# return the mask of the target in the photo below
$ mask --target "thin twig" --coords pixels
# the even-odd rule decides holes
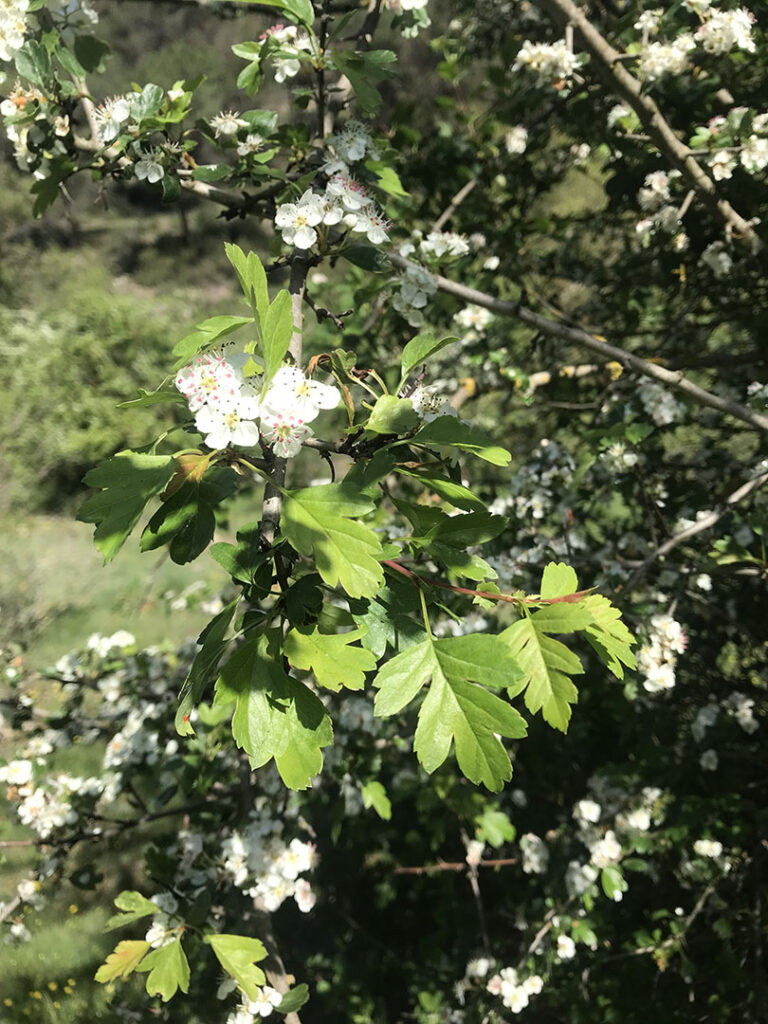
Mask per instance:
[[[655,549],[639,566],[623,587],[619,588],[624,595],[635,587],[653,564],[679,545],[702,532],[711,528],[726,515],[738,503],[768,482],[768,471],[742,485],[728,496],[714,509],[701,516],[695,523],[673,535]]]

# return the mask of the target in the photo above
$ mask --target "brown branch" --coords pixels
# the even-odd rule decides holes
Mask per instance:
[[[421,875],[444,871],[459,872],[470,870],[466,860],[461,862],[440,862],[431,865],[415,866],[398,866],[393,869],[393,874],[400,874]],[[499,859],[479,860],[478,867],[504,867],[513,865],[517,863],[517,858],[503,858]]]
[[[17,895],[11,902],[4,906],[0,912],[0,922],[4,921],[13,914],[16,909],[20,906],[22,902],[21,898]]]
[[[545,335],[594,352],[608,361],[615,361],[645,376],[655,380],[685,395],[697,403],[740,420],[761,431],[768,432],[768,418],[736,402],[722,398],[694,384],[679,371],[673,371],[604,341],[582,329],[550,320],[519,304],[499,299],[478,290],[434,274],[433,278],[439,290],[488,309],[498,315],[516,318]],[[391,251],[387,256],[394,265],[404,270],[418,265]]]
[[[738,503],[768,482],[768,471],[742,485],[723,500],[715,509],[708,512],[690,526],[672,536],[659,546],[643,561],[620,591],[625,594],[636,586],[654,562],[663,557],[679,545],[714,526]]]
[[[474,177],[464,184],[460,190],[453,196],[448,205],[443,211],[434,223],[432,227],[432,231],[440,231],[451,218],[461,204],[470,194],[478,184],[478,178]]]
[[[645,130],[660,151],[681,174],[702,201],[726,226],[727,230],[750,244],[755,253],[764,245],[750,222],[745,219],[725,200],[718,197],[716,185],[695,160],[689,147],[681,141],[661,112],[653,98],[643,92],[642,83],[621,64],[621,54],[610,45],[572,0],[544,0],[544,5],[558,22],[573,26],[578,30],[584,47],[592,58],[600,76],[610,89],[627,103],[635,111]]]

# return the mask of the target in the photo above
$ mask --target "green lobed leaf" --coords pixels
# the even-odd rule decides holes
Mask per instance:
[[[509,696],[513,697],[524,690],[526,707],[534,714],[541,709],[544,719],[553,727],[565,733],[571,716],[571,705],[577,701],[578,693],[569,676],[583,673],[583,667],[578,657],[563,644],[537,629],[534,617],[525,617],[503,631],[499,637],[506,642],[525,674],[523,681],[509,690]]]
[[[188,480],[165,501],[150,520],[142,535],[141,550],[153,550],[168,543],[171,559],[178,564],[186,564],[200,555],[212,540],[216,525],[215,508],[235,491],[237,484],[237,477],[233,470],[223,467],[213,467],[200,479]]]
[[[18,74],[33,84],[42,87],[46,86],[51,73],[50,60],[48,53],[44,46],[35,39],[27,39],[15,53],[14,62]]]
[[[583,599],[582,604],[592,617],[592,624],[585,629],[586,638],[612,673],[619,679],[624,679],[624,666],[632,669],[636,669],[636,659],[631,649],[636,642],[635,637],[621,620],[620,613],[606,597],[592,593]]]
[[[237,744],[246,751],[254,768],[261,767],[274,757],[279,774],[289,789],[308,789],[312,779],[322,768],[322,748],[331,744],[333,739],[330,719],[319,699],[302,683],[286,675],[279,661],[279,636],[263,634],[247,641],[231,656],[222,669],[216,684],[216,704],[235,702],[232,724],[233,735]]]
[[[426,635],[421,619],[416,617],[420,612],[420,605],[416,588],[399,577],[394,577],[376,593],[375,598],[349,602],[355,623],[365,629],[361,642],[363,647],[371,651],[378,660],[383,656],[388,645],[398,652],[423,639]]]
[[[267,958],[267,950],[261,941],[251,937],[229,934],[210,934],[205,936],[205,940],[212,948],[219,962],[226,972],[236,980],[239,986],[248,998],[254,1000],[259,997],[259,987],[265,984],[266,977],[262,969],[256,966],[256,962]]]
[[[146,984],[146,991],[151,996],[159,996],[163,1002],[168,1002],[179,989],[186,994],[189,990],[190,972],[189,963],[178,938],[164,946],[154,949],[146,955],[136,968],[136,972],[149,972]]]
[[[453,743],[460,770],[474,784],[482,783],[493,792],[497,791],[511,778],[512,770],[508,755],[496,735],[518,738],[526,734],[526,725],[519,713],[507,703],[476,683],[501,689],[512,685],[523,676],[504,642],[497,637],[478,634],[435,641],[431,636],[406,650],[385,664],[373,681],[379,691],[375,701],[375,713],[383,718],[401,711],[429,681],[429,689],[420,710],[414,745],[418,759],[427,772],[432,773],[445,761]]]
[[[236,0],[236,2],[247,3],[259,2],[261,6],[269,6],[283,11],[299,23],[309,28],[313,25],[315,15],[311,0]]]
[[[172,457],[151,455],[126,450],[86,473],[84,481],[88,486],[100,488],[100,492],[89,497],[78,510],[77,517],[79,521],[96,524],[94,539],[97,549],[102,553],[105,565],[113,558],[137,523],[148,501],[166,487],[176,471],[176,463]]]
[[[460,483],[429,469],[408,469],[398,465],[394,471],[402,475],[408,476],[418,481],[427,489],[437,494],[445,501],[463,510],[469,511],[486,512],[485,503],[470,490]]]
[[[376,85],[384,79],[391,76],[394,72],[391,66],[397,59],[395,54],[389,50],[345,51],[335,49],[332,53],[333,62],[339,71],[347,77],[354,91],[361,110],[368,116],[374,116],[381,108],[382,100]]]
[[[94,980],[102,984],[108,983],[117,979],[123,979],[129,976],[137,967],[150,948],[150,944],[143,940],[125,940],[118,943],[114,951],[108,955],[104,964],[99,967],[94,976]]]
[[[501,466],[507,466],[511,460],[510,452],[494,444],[480,431],[474,427],[464,423],[455,416],[443,415],[424,425],[409,441],[413,444],[435,444],[452,446],[468,452],[490,463]]]
[[[470,514],[446,516],[430,529],[426,539],[454,547],[462,548],[485,543],[493,539],[503,531],[508,521],[502,516],[493,515],[487,512],[474,512]]]
[[[111,916],[105,925],[105,930],[109,931],[123,926],[150,915],[157,914],[159,910],[158,906],[136,891],[123,891],[115,898],[114,903],[122,913]]]
[[[498,848],[506,842],[514,841],[516,834],[516,830],[509,818],[503,811],[488,806],[483,812],[474,819],[476,827],[475,834],[477,839],[494,847]]]
[[[383,571],[378,559],[384,556],[378,536],[370,528],[351,518],[364,515],[372,510],[372,502],[368,497],[341,483],[322,485],[284,493],[281,526],[282,534],[299,553],[308,557],[314,556],[318,572],[330,587],[340,584],[350,597],[365,597],[374,595],[383,580]]]
[[[248,302],[257,314],[262,328],[270,306],[265,269],[258,256],[254,252],[250,252],[246,255],[240,247],[231,243],[225,243],[225,251],[228,259],[236,271],[244,294]]]
[[[373,780],[364,784],[361,788],[361,792],[363,803],[366,808],[373,808],[379,817],[383,820],[387,821],[391,820],[391,802],[388,797],[384,787],[378,780]]]
[[[365,682],[365,673],[376,669],[376,659],[371,652],[361,647],[350,646],[362,637],[364,630],[358,629],[339,634],[322,634],[317,626],[309,627],[295,627],[288,634],[283,645],[283,653],[293,667],[313,672],[319,684],[336,692],[343,687],[353,690],[363,689]]]

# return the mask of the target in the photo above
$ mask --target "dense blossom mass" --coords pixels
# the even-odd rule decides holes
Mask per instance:
[[[175,385],[188,401],[190,410],[195,414],[195,426],[205,437],[205,444],[212,449],[226,448],[229,444],[253,448],[261,439],[273,448],[277,457],[290,458],[298,454],[304,441],[314,435],[308,424],[317,418],[321,410],[335,408],[340,400],[338,389],[307,378],[298,368],[285,366],[278,370],[265,393],[261,393],[259,376],[246,377],[243,371],[250,358],[247,353],[237,353],[228,348],[224,352],[212,350],[197,357],[195,362],[182,368],[176,375]],[[261,433],[256,422],[261,422]]]

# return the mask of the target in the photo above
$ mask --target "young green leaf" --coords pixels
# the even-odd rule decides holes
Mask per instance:
[[[149,973],[146,983],[146,991],[151,996],[159,996],[163,1002],[168,1002],[179,989],[186,994],[189,990],[190,972],[188,960],[182,948],[181,941],[177,939],[164,946],[154,949],[146,955],[136,968],[136,972]]]
[[[237,273],[244,294],[249,304],[257,315],[262,328],[269,309],[269,299],[266,273],[260,259],[254,252],[250,252],[246,255],[240,247],[232,243],[225,243],[225,251],[228,259]]]
[[[114,903],[123,913],[113,915],[107,922],[105,930],[110,931],[151,915],[157,914],[160,908],[137,891],[123,891],[115,898]]]
[[[540,588],[540,595],[544,600],[568,595],[578,592],[578,580],[574,569],[568,564],[549,562],[543,571]]]
[[[624,679],[624,666],[632,669],[636,669],[636,660],[631,648],[636,642],[635,638],[620,618],[620,613],[607,598],[597,594],[592,594],[585,597],[580,603],[590,614],[593,622],[585,629],[586,638],[612,673],[619,679]]]
[[[368,809],[372,807],[380,818],[387,821],[391,820],[391,803],[386,793],[384,786],[377,780],[372,780],[362,786],[361,791],[364,806]]]
[[[180,736],[194,735],[194,729],[190,723],[191,712],[201,700],[206,689],[215,679],[219,664],[231,641],[226,636],[239,601],[239,597],[224,608],[208,625],[198,639],[201,649],[196,653],[181,689],[179,706],[175,716],[175,727]]]
[[[309,995],[309,990],[307,984],[301,984],[289,990],[283,997],[283,998],[276,1008],[277,1012],[285,1014],[297,1011],[308,1001]]]
[[[327,484],[284,493],[281,527],[282,534],[299,553],[308,557],[314,556],[318,571],[326,583],[332,587],[340,584],[350,597],[362,597],[374,595],[383,580],[383,570],[378,560],[383,554],[379,538],[371,529],[352,518],[364,515],[371,511],[372,503],[370,499],[341,484]]]
[[[100,492],[86,499],[76,515],[79,521],[96,524],[94,542],[107,564],[113,558],[137,523],[148,501],[164,489],[176,472],[176,462],[169,456],[157,456],[126,450],[86,473],[84,481],[88,486],[100,488]]]
[[[213,537],[216,523],[215,508],[235,491],[237,484],[237,477],[233,470],[223,467],[210,468],[200,479],[189,479],[164,502],[150,520],[142,535],[141,550],[153,550],[168,543],[171,559],[178,564],[184,564],[193,560],[201,554]]]
[[[248,998],[255,1000],[259,995],[259,987],[265,984],[266,978],[262,969],[256,966],[256,962],[266,958],[267,950],[259,939],[230,934],[210,934],[205,937],[205,941],[210,944],[219,962],[226,972],[236,980],[239,986]]]
[[[349,646],[362,637],[363,631],[359,629],[339,634],[323,634],[316,626],[295,628],[290,631],[285,640],[283,652],[290,664],[297,668],[313,672],[319,684],[337,692],[342,686],[354,690],[362,689],[365,683],[365,673],[376,669],[376,659],[367,649]]]
[[[369,419],[364,425],[366,430],[380,434],[406,434],[419,424],[419,418],[414,409],[410,399],[400,399],[393,395],[382,395],[377,399]]]
[[[474,784],[482,783],[492,791],[499,791],[513,774],[509,758],[497,735],[517,738],[525,735],[527,726],[517,710],[476,683],[500,689],[516,685],[522,674],[505,644],[497,637],[478,634],[435,641],[431,636],[394,657],[380,670],[373,683],[379,690],[375,702],[375,714],[385,717],[396,713],[406,706],[429,681],[429,689],[420,711],[413,747],[425,771],[433,772],[444,762],[453,743],[461,772]]]
[[[216,684],[215,704],[236,703],[231,726],[237,744],[246,751],[254,768],[260,767],[274,757],[278,771],[286,786],[292,789],[306,789],[322,767],[322,748],[331,744],[333,739],[330,719],[319,699],[305,686],[297,680],[287,676],[278,660],[277,637],[264,634],[248,641],[232,655],[222,669]]]
[[[95,981],[105,984],[118,979],[123,979],[129,976],[136,968],[150,948],[150,944],[143,940],[125,940],[118,943],[114,951],[107,956],[105,963],[98,968],[94,977]]]
[[[424,332],[411,339],[404,348],[401,359],[401,386],[412,370],[433,355],[448,345],[459,340],[456,336],[446,336],[437,340],[431,332]]]
[[[578,691],[568,676],[583,673],[583,667],[578,657],[567,647],[544,632],[547,620],[542,620],[542,629],[537,628],[536,615],[519,620],[500,634],[500,638],[508,644],[511,652],[525,673],[523,680],[508,691],[511,698],[525,690],[525,704],[533,714],[541,709],[544,719],[553,727],[565,733],[571,716],[571,705],[578,700]]]
[[[409,440],[410,444],[432,444],[452,446],[470,453],[494,465],[507,466],[511,460],[510,452],[494,444],[480,431],[474,427],[464,423],[455,416],[443,415],[426,424]]]
[[[290,294],[285,290],[281,290],[271,304],[262,319],[262,340],[265,365],[263,383],[264,392],[281,364],[288,350],[294,329],[294,325]]]
[[[222,315],[209,318],[196,326],[194,331],[176,343],[173,349],[173,354],[178,360],[177,366],[181,366],[188,362],[197,352],[249,324],[253,323],[253,317]]]

